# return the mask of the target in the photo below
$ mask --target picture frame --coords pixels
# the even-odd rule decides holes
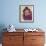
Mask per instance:
[[[34,5],[19,5],[19,21],[22,23],[30,23],[34,22]]]

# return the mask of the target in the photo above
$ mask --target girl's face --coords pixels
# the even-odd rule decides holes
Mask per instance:
[[[25,10],[25,16],[31,15],[30,14],[29,10]]]

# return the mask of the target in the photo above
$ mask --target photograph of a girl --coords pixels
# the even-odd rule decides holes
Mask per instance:
[[[32,11],[27,7],[25,7],[23,11],[23,19],[26,20],[32,20]]]
[[[21,5],[20,8],[20,17],[19,17],[21,22],[33,22],[33,6],[31,5]]]

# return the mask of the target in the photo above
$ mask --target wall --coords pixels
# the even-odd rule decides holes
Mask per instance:
[[[3,28],[10,24],[12,24],[17,28],[30,28],[28,27],[32,28],[36,28],[38,27],[42,28],[46,33],[46,0],[0,0],[0,28],[1,26],[0,30],[0,32],[3,26]],[[32,5],[33,3],[34,7],[34,23],[20,23],[19,20],[19,5]]]
[[[45,7],[46,9],[45,3],[46,5],[46,1],[38,0],[0,0],[0,5],[1,3],[0,10],[1,14],[0,15],[0,26],[2,24],[6,26],[10,24],[16,25],[15,26],[16,28],[20,28],[18,27],[24,28],[35,27],[39,27],[40,26],[44,28],[46,28],[46,20],[45,22],[46,18],[46,12],[45,14],[46,10]],[[19,20],[19,5],[30,5],[33,4],[34,6],[34,23],[20,23]],[[17,21],[16,22],[16,20],[17,20]]]

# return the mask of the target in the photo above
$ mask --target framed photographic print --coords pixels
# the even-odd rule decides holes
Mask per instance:
[[[34,5],[20,5],[19,8],[19,18],[20,22],[29,22],[27,23],[31,22],[34,22]]]

